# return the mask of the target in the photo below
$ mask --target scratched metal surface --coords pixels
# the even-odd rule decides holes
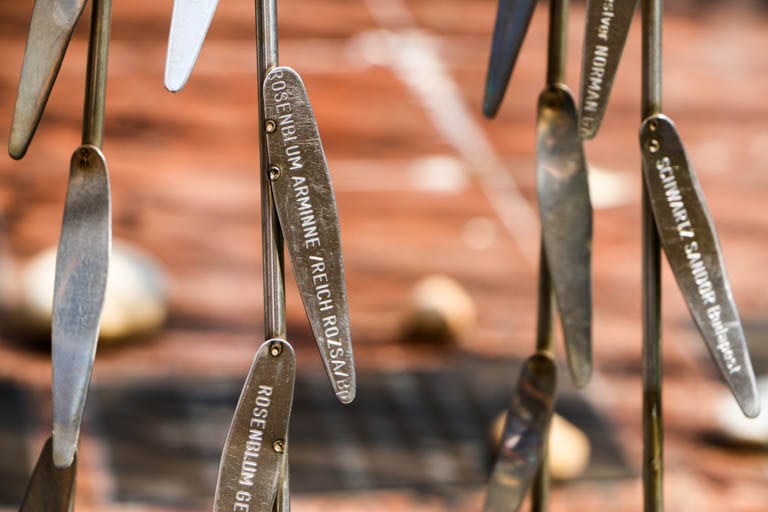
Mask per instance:
[[[429,272],[447,273],[464,284],[479,306],[478,328],[462,348],[475,354],[524,358],[532,352],[535,323],[535,266],[539,240],[535,211],[535,102],[544,78],[545,38],[531,36],[524,46],[503,107],[492,123],[479,114],[496,2],[409,0],[404,4],[381,0],[280,0],[281,62],[298,70],[309,89],[337,195],[358,370],[431,369],[446,363],[445,347],[419,348],[397,343],[397,325],[413,282]],[[233,382],[238,390],[261,339],[260,237],[258,232],[255,56],[251,2],[221,2],[191,81],[178,96],[165,92],[162,81],[171,3],[139,0],[114,4],[104,150],[109,157],[113,191],[114,236],[132,241],[156,257],[170,275],[171,319],[158,339],[117,349],[100,346],[93,377],[96,387],[154,379]],[[713,2],[670,2],[664,33],[665,112],[675,119],[709,201],[757,371],[766,371],[757,356],[767,337],[768,273],[762,272],[768,240],[768,215],[762,215],[768,188],[768,103],[767,14],[745,0],[718,10]],[[609,419],[630,467],[640,466],[639,199],[639,19],[635,19],[599,137],[585,145],[588,161],[599,170],[594,194],[594,380],[586,390],[591,404]],[[665,488],[668,510],[760,510],[768,500],[765,473],[768,453],[729,449],[706,439],[715,424],[709,402],[724,390],[669,272],[663,278],[667,483]],[[87,33],[83,24],[78,28],[29,153],[21,163],[0,157],[1,256],[19,265],[56,241],[60,225],[69,156],[79,141]],[[50,359],[3,335],[0,345],[0,374],[32,392],[26,476],[50,428]],[[483,489],[476,485],[452,499],[386,490],[295,496],[295,510],[479,510]],[[108,451],[102,441],[96,405],[89,398],[80,449],[77,508],[83,512],[117,510]],[[7,140],[32,3],[0,1],[0,140]],[[642,510],[639,479],[633,478],[555,487],[551,511],[582,510]],[[321,369],[300,299],[289,280],[288,338],[297,347],[298,374]],[[577,88],[583,30],[583,3],[570,12],[568,85]],[[535,11],[530,34],[546,32],[547,5]],[[14,284],[15,275],[3,264],[2,291]],[[173,431],[151,442],[173,445]],[[234,404],[217,410],[229,421]],[[202,474],[196,481],[214,483],[215,475]],[[144,504],[140,509],[167,510],[169,506]]]

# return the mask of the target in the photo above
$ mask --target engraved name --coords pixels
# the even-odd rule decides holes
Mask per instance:
[[[249,431],[242,457],[240,477],[238,481],[239,487],[236,491],[233,512],[248,512],[250,507],[249,503],[252,497],[251,492],[243,488],[253,488],[254,480],[258,467],[258,462],[262,448],[264,433],[267,423],[273,390],[272,386],[259,385],[253,408],[249,420]]]
[[[603,87],[603,81],[605,73],[605,68],[607,64],[609,55],[609,47],[606,45],[597,44],[593,52],[589,73],[586,78],[587,82],[585,90],[586,94],[583,107],[584,112],[596,113],[598,109]],[[596,37],[601,41],[609,42],[611,23],[615,15],[614,8],[614,0],[606,0],[603,4],[600,24],[598,25]],[[593,116],[583,115],[581,119],[581,129],[585,132],[589,132],[591,126],[596,120]]]
[[[294,118],[295,110],[289,90],[282,71],[271,73],[270,89],[274,95],[277,127],[284,143],[284,151],[289,163],[291,185],[295,206],[298,212],[304,248],[314,253],[308,255],[310,262],[313,290],[321,316],[321,324],[330,364],[336,385],[336,394],[343,397],[351,391],[351,385],[348,364],[345,359],[347,355],[340,339],[341,331],[338,325],[338,317],[332,312],[337,308],[328,274],[318,223],[318,217],[312,202],[310,182],[307,176],[303,175],[304,165],[301,142],[298,138],[298,133]]]
[[[683,246],[691,274],[697,287],[698,293],[703,303],[708,306],[707,311],[707,316],[717,340],[717,349],[722,355],[729,373],[738,373],[742,368],[735,356],[731,343],[728,338],[728,327],[721,319],[722,308],[718,303],[717,295],[704,261],[699,245],[695,238],[695,232],[692,225],[676,179],[674,169],[668,157],[664,157],[656,162],[656,167],[665,195],[665,199],[675,222],[675,227],[681,240],[685,241]]]

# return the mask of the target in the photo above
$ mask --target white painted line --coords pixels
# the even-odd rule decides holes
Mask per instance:
[[[522,195],[516,182],[494,149],[485,132],[468,108],[457,84],[448,71],[439,53],[439,45],[435,38],[417,28],[408,7],[400,0],[363,0],[373,16],[384,29],[361,33],[352,40],[350,48],[371,64],[389,67],[420,101],[439,133],[454,149],[480,183],[489,201],[529,265],[534,268],[537,264],[539,247],[538,216]]]

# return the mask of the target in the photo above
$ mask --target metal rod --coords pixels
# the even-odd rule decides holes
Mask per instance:
[[[537,331],[536,348],[538,352],[547,352],[548,355],[553,356],[553,328],[554,302],[551,279],[544,244],[542,239],[540,246],[539,276],[538,287],[537,326]]]
[[[659,512],[663,510],[663,426],[662,403],[661,308],[660,242],[651,209],[649,193],[643,180],[642,208],[643,328],[643,469],[644,507],[645,512]],[[642,0],[642,53],[643,65],[642,118],[661,112],[661,48],[662,0]]]
[[[548,508],[548,501],[550,486],[549,457],[548,448],[549,429],[548,427],[542,448],[542,456],[540,465],[533,482],[531,493],[531,512],[545,512]]]
[[[551,280],[544,243],[542,238],[540,246],[539,279],[538,283],[537,332],[536,346],[537,352],[546,354],[553,358],[553,319],[555,307]],[[547,510],[550,484],[549,469],[548,439],[549,428],[544,436],[540,465],[534,479],[531,491],[531,512],[541,512]]]
[[[83,144],[88,144],[101,148],[103,141],[103,133],[107,72],[111,11],[111,0],[94,0],[92,4],[92,12],[90,32],[84,109],[82,140]]]
[[[277,11],[276,0],[256,0],[257,73],[259,86],[259,128],[262,237],[262,247],[265,335],[267,339],[274,338],[287,339],[284,275],[284,242],[271,190],[265,126],[265,104],[263,94],[263,85],[268,71],[278,65]],[[279,477],[277,492],[273,506],[274,512],[290,512],[290,500],[288,466],[288,450],[286,450]]]
[[[643,256],[643,441],[643,480],[645,512],[658,512],[663,510],[663,432],[662,399],[661,324],[660,317],[661,304],[660,287],[660,259],[659,240],[652,214],[647,190],[643,186],[642,216]]]
[[[549,24],[548,47],[547,74],[547,84],[565,83],[565,76],[567,52],[567,38],[568,34],[567,29],[568,24],[569,6],[568,0],[550,0],[550,13]]]
[[[290,512],[290,489],[289,466],[288,453],[286,450],[280,472],[279,483],[277,490],[277,494],[273,508],[273,512]]]
[[[550,10],[548,40],[547,74],[546,79],[548,85],[564,83],[566,71],[568,14],[569,6],[568,0],[550,0]],[[553,329],[554,301],[550,271],[548,265],[544,244],[542,237],[540,249],[537,326],[537,336],[536,347],[538,352],[544,352],[553,357]],[[531,494],[531,512],[541,512],[547,510],[550,484],[548,444],[549,427],[543,441],[541,462],[533,482]]]
[[[262,86],[269,70],[278,65],[276,0],[255,0],[256,14],[257,57],[259,92],[259,124],[262,232],[265,334],[266,339],[275,338],[286,339],[285,293],[284,286],[284,262],[283,239],[271,192],[268,170],[269,164],[266,143],[264,100],[262,93]]]
[[[662,0],[642,0],[642,7],[642,90],[642,119],[661,112],[661,90],[662,82],[661,78],[662,56]]]

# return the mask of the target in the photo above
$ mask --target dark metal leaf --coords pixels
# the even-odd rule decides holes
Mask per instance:
[[[10,136],[9,152],[12,157],[18,159],[22,158],[26,152],[41,117],[62,62],[73,32],[85,6],[85,0],[36,0],[34,8],[27,42]]]
[[[333,188],[314,115],[302,80],[294,70],[286,67],[276,67],[267,74],[263,87],[271,183],[275,206],[307,316],[329,378],[338,399],[343,403],[350,403],[356,394],[355,375],[343,265],[338,214]]]
[[[72,512],[74,503],[76,472],[76,456],[72,461],[70,465],[62,470],[54,465],[53,458],[52,439],[48,438],[43,448],[28,485],[24,499],[20,508],[20,512]]]
[[[580,134],[583,139],[592,139],[596,135],[605,113],[610,94],[624,47],[626,42],[632,19],[639,0],[588,0],[586,28],[581,77]]]
[[[688,159],[680,138],[671,119],[663,115],[654,115],[645,120],[641,128],[640,136],[645,182],[648,188],[657,229],[669,263],[695,323],[700,332],[719,371],[747,416],[754,417],[759,414],[760,405],[755,378],[743,330],[727,277],[717,234],[700,185]]]
[[[540,466],[554,405],[556,386],[556,368],[550,356],[539,353],[529,358],[523,366],[516,389],[507,413],[507,417],[496,463],[493,469],[483,509],[484,512],[509,512],[516,511],[522,503],[530,487],[536,472]]]
[[[588,183],[587,168],[581,139],[578,134],[575,104],[568,90],[563,85],[550,85],[540,94],[537,133],[537,162],[538,196],[544,245],[565,339],[570,371],[575,384],[581,388],[588,383],[592,370],[591,327],[592,307],[591,276],[592,212]]]
[[[483,106],[483,114],[490,118],[495,116],[503,99],[509,81],[532,17],[536,3],[536,0],[499,0],[498,9],[493,36],[489,66],[485,87]]]
[[[292,404],[296,366],[295,355],[292,346],[283,340],[273,339],[263,343],[255,357],[239,399],[222,454],[214,502],[214,512],[248,511],[253,512],[271,512],[278,488],[278,480],[287,450],[289,422]]]

